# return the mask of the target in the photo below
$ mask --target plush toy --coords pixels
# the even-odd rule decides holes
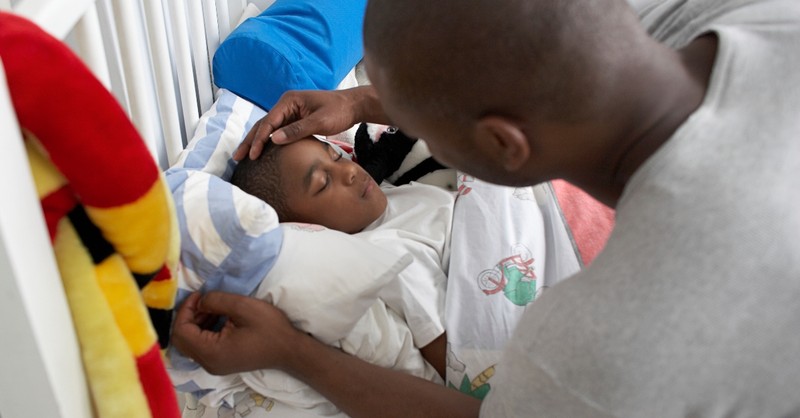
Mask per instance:
[[[176,397],[164,365],[156,329],[166,338],[176,291],[176,281],[173,276],[179,250],[177,224],[170,194],[163,177],[139,135],[117,102],[68,48],[24,18],[0,12],[0,57],[6,73],[12,102],[20,124],[33,175],[78,338],[85,371],[96,415],[103,417],[179,417]]]
[[[433,158],[424,142],[414,138],[410,138],[394,127],[361,123],[356,132],[354,140],[355,156],[357,161],[373,178],[379,184],[385,180],[396,186],[407,184],[413,181],[435,185],[451,190],[455,190],[456,178],[455,171],[444,166]]]

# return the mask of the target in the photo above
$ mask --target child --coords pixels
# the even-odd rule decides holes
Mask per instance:
[[[242,190],[263,200],[275,209],[281,222],[297,222],[318,224],[336,230],[361,236],[379,245],[401,252],[412,253],[414,262],[380,293],[387,306],[403,316],[411,330],[415,343],[427,361],[444,377],[446,343],[443,323],[444,299],[454,195],[438,187],[416,184],[410,186],[394,187],[385,183],[382,189],[363,167],[345,157],[328,143],[312,138],[307,138],[281,147],[268,141],[259,159],[254,160],[244,159],[236,167],[231,182]]]

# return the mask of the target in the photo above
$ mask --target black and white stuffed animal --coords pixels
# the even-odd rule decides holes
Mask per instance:
[[[363,123],[357,129],[354,140],[354,149],[357,162],[369,173],[379,185],[384,180],[396,186],[407,184],[412,181],[439,186],[451,190],[456,190],[456,173],[454,169],[447,168],[433,158],[423,140],[408,137],[396,128],[390,127],[385,129],[380,125],[374,125]]]

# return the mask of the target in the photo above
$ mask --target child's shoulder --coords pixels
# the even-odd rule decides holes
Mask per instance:
[[[440,214],[451,218],[455,202],[456,193],[444,189],[440,187],[421,183],[412,182],[406,185],[396,186],[388,185],[384,191],[387,199],[387,208],[385,214],[386,220],[394,220],[399,221],[403,219],[428,218],[433,214]]]

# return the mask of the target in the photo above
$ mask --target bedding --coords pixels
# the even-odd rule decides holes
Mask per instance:
[[[181,251],[181,272],[195,282],[202,276],[206,281],[206,288],[245,294],[251,294],[275,263],[283,240],[283,230],[279,228],[275,211],[259,200],[228,184],[235,163],[231,159],[231,152],[271,105],[265,99],[274,100],[286,90],[292,88],[355,87],[357,83],[353,68],[361,53],[360,27],[365,4],[362,0],[350,2],[291,0],[277,0],[262,12],[250,4],[240,19],[241,24],[222,42],[215,55],[213,65],[215,82],[221,87],[214,105],[202,115],[194,135],[177,161],[165,174],[175,199],[183,243]],[[321,63],[304,78],[311,84],[296,84],[287,74],[272,71],[278,67],[266,65],[270,61],[279,64],[287,71],[294,71],[312,62]],[[255,54],[265,59],[255,72],[251,61]],[[179,290],[178,301],[186,297],[186,290]],[[239,96],[253,97],[260,106],[244,99]],[[296,30],[309,24],[308,32]],[[229,86],[237,90],[238,95],[224,87]],[[348,132],[339,137],[346,139]]]
[[[276,264],[252,296],[275,303],[298,327],[320,339],[368,361],[436,381],[436,372],[427,364],[414,346],[409,328],[401,317],[379,300],[377,294],[412,261],[409,255],[398,255],[371,245],[368,241],[313,225],[288,224],[281,226],[285,231],[284,246]],[[304,384],[278,371],[266,370],[227,376],[211,376],[203,370],[173,363],[172,378],[179,390],[187,390],[201,394],[201,403],[212,407],[224,404],[234,406],[233,395],[250,388],[280,403],[301,410],[327,414],[335,410],[331,404]],[[202,288],[202,283],[189,284],[181,281],[180,286],[195,290]],[[355,263],[362,253],[374,258]]]
[[[414,346],[408,325],[381,301],[377,301],[377,294],[410,263],[410,256],[388,251],[361,238],[315,226],[288,224],[279,225],[274,211],[259,199],[245,194],[225,181],[232,170],[229,156],[260,114],[255,106],[227,91],[222,91],[217,103],[201,120],[201,127],[176,166],[166,173],[174,194],[183,241],[182,267],[179,271],[179,301],[191,291],[215,289],[261,297],[281,308],[296,325],[323,341],[337,345],[374,363],[401,370],[435,381],[437,374]],[[281,404],[321,413],[331,408],[329,403],[302,384],[278,372],[261,372],[222,377],[212,376],[171,349],[171,375],[178,390],[196,393],[205,406],[233,405],[233,395],[248,388],[257,388],[259,393],[279,399]]]
[[[348,240],[354,237],[334,231],[291,224],[279,225],[274,211],[259,199],[246,194],[226,181],[234,169],[230,156],[249,128],[264,114],[260,108],[224,89],[214,107],[202,117],[199,129],[176,166],[166,173],[175,196],[184,246],[179,274],[179,300],[190,290],[213,288],[270,298],[302,328],[313,331],[319,339],[358,351],[352,340],[342,339],[345,334],[378,341],[392,336],[397,343],[392,350],[398,358],[409,359],[409,370],[425,370],[420,358],[403,350],[409,328],[382,303],[375,303],[375,290],[385,283],[387,276],[353,273],[351,263],[343,263],[334,250],[381,254],[380,248],[360,249]],[[445,311],[448,336],[447,385],[480,398],[491,388],[491,377],[503,346],[527,305],[559,280],[580,270],[580,262],[549,184],[524,188],[499,187],[460,173],[457,183],[458,194],[455,205]],[[337,415],[335,408],[306,386],[280,373],[256,372],[224,377],[210,376],[173,352],[171,376],[178,389],[196,394],[201,400],[185,409],[185,416],[210,416],[248,406],[255,413],[269,413],[273,418],[277,411],[286,411],[287,416]],[[325,300],[332,287],[357,277],[372,278],[373,287],[346,290],[354,299],[349,318],[331,326],[324,321],[335,307]],[[386,351],[375,345],[362,347],[363,358],[382,364]],[[360,257],[387,261],[379,266],[364,266],[369,271],[388,271],[397,266],[379,256]],[[314,315],[304,308],[316,298],[326,309],[313,309]],[[282,279],[287,288],[269,290],[268,282]],[[292,291],[309,292],[300,305]],[[327,276],[337,278],[327,284],[310,278]],[[299,262],[313,256],[316,263]],[[349,141],[346,135],[337,138]]]
[[[327,343],[338,344],[347,351],[388,367],[393,356],[402,369],[425,376],[427,365],[413,348],[407,325],[382,302],[375,299],[376,290],[405,265],[403,260],[376,247],[360,248],[341,233],[309,226],[278,224],[275,212],[260,200],[227,183],[235,164],[230,158],[232,151],[281,94],[257,96],[264,80],[283,72],[262,73],[236,87],[223,81],[240,71],[242,61],[227,70],[215,57],[215,81],[222,87],[214,105],[201,119],[195,135],[176,164],[166,174],[175,199],[184,244],[179,275],[179,301],[193,289],[216,289],[262,297],[279,305],[296,324]],[[457,189],[445,309],[448,337],[446,385],[480,398],[487,394],[500,353],[526,306],[557,282],[581,269],[580,257],[550,184],[521,188],[508,188],[488,184],[459,173],[456,181],[445,180],[446,187]],[[199,400],[191,397],[183,416],[202,417],[244,415],[251,417],[343,416],[338,410],[302,383],[275,371],[259,371],[224,377],[210,376],[173,351],[171,376],[178,389],[193,393]],[[342,294],[353,297],[351,304],[328,325],[326,317],[346,300],[325,301],[334,283],[341,284],[344,278],[368,278],[372,286],[351,282]],[[336,251],[376,253],[376,266],[360,266],[376,274],[354,274]],[[327,140],[352,143],[357,127]],[[339,88],[357,86],[358,70],[350,72]],[[248,48],[242,39],[237,53],[245,57]],[[339,279],[328,282],[317,280],[327,275]],[[279,79],[279,89],[294,88]],[[313,303],[322,304],[314,309],[303,309]],[[422,158],[427,157],[427,149],[421,146]],[[315,263],[301,262],[313,257]],[[239,74],[239,82],[249,76]]]
[[[185,240],[182,258],[180,301],[191,291],[219,290],[241,294],[252,294],[259,288],[262,296],[285,311],[299,327],[328,343],[341,339],[354,325],[376,298],[376,293],[409,262],[408,258],[381,249],[365,240],[332,230],[288,224],[279,226],[269,208],[220,179],[201,173],[188,173],[186,180],[175,189],[175,196],[181,209],[180,224]],[[221,201],[214,188],[207,185],[217,183],[221,189],[229,191],[240,200],[235,211],[219,211]],[[222,218],[235,212],[238,216],[239,227],[226,223]],[[324,316],[324,323],[314,323],[310,319]],[[216,205],[216,215],[210,215],[208,210]],[[223,228],[222,236],[214,229],[215,225]],[[174,182],[184,176],[172,176]],[[323,276],[325,280],[308,280]],[[234,224],[237,217],[229,217]]]

